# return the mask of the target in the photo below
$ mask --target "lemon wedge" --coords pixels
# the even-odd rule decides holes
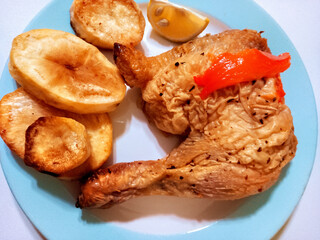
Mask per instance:
[[[147,11],[147,15],[148,19],[154,30],[162,36],[172,41],[177,42],[185,42],[195,37],[201,33],[207,26],[209,22],[209,19],[189,9],[179,5],[171,3],[166,0],[150,0]]]

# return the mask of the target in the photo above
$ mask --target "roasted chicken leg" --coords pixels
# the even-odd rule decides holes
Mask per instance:
[[[133,48],[115,43],[115,61],[128,86],[141,88],[144,110],[148,118],[161,130],[172,134],[185,135],[186,139],[165,158],[155,161],[139,161],[128,163],[120,163],[98,171],[88,178],[81,188],[81,192],[76,205],[81,208],[94,207],[108,207],[135,197],[146,195],[170,195],[195,198],[206,197],[217,199],[238,199],[264,191],[276,182],[282,169],[295,155],[297,142],[294,132],[293,122],[290,110],[276,94],[276,78],[265,78],[243,83],[217,90],[204,100],[199,97],[200,90],[192,77],[203,73],[210,65],[209,56],[216,56],[225,52],[236,53],[245,49],[255,48],[270,53],[266,39],[262,38],[258,32],[251,30],[231,30],[215,35],[209,35],[186,43],[158,56],[148,58]]]

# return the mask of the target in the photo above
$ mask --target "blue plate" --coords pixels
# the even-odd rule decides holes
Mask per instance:
[[[294,159],[284,170],[278,183],[267,192],[245,199],[238,208],[225,218],[201,230],[182,234],[152,235],[131,231],[101,220],[90,212],[82,211],[74,207],[75,198],[61,181],[46,175],[38,173],[32,169],[24,166],[23,161],[14,156],[1,139],[0,153],[2,166],[9,185],[16,199],[24,212],[45,237],[52,239],[150,239],[166,239],[170,240],[187,239],[269,239],[276,233],[289,217],[302,195],[308,180],[314,162],[317,138],[317,118],[315,102],[312,88],[305,68],[296,50],[286,35],[271,17],[252,1],[248,0],[235,1],[215,0],[176,0],[178,4],[186,5],[212,16],[232,28],[247,28],[265,31],[264,35],[268,40],[269,46],[274,54],[289,52],[292,57],[292,65],[282,76],[285,91],[287,92],[286,103],[291,108],[295,127],[295,133],[299,141],[298,150]],[[73,32],[70,26],[69,10],[72,0],[55,0],[40,12],[32,21],[25,31],[37,28],[49,28]],[[6,65],[0,81],[0,97],[16,89],[17,85],[10,75]]]

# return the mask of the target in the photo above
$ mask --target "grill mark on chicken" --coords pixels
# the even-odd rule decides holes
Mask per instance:
[[[144,111],[160,130],[174,134],[188,134],[187,138],[165,158],[155,161],[139,161],[128,163],[118,163],[105,170],[100,170],[88,179],[81,187],[81,192],[76,206],[83,208],[90,207],[108,207],[135,197],[147,195],[169,195],[194,198],[207,197],[218,199],[238,199],[265,191],[276,182],[282,169],[295,155],[297,140],[295,136],[290,109],[276,98],[275,88],[276,78],[258,79],[248,83],[243,83],[215,91],[206,100],[201,100],[199,96],[200,91],[193,81],[193,76],[203,73],[210,65],[208,54],[218,55],[224,52],[234,53],[249,48],[256,48],[260,50],[270,52],[266,41],[258,32],[250,30],[231,30],[213,36],[208,35],[177,47],[158,56],[148,58],[136,50],[119,44],[115,44],[115,62],[129,86],[141,87],[144,104]],[[185,64],[175,65],[176,62]]]

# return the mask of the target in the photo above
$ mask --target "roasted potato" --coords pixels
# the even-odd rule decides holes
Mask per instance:
[[[51,116],[49,117],[41,117],[28,127],[26,131],[25,150],[24,160],[25,164],[36,169],[41,172],[49,173],[55,175],[59,175],[75,168],[84,163],[90,155],[91,151],[89,142],[85,126],[73,119],[62,117]]]
[[[95,47],[87,43],[73,34],[61,31],[48,29],[36,29],[22,34],[16,37],[13,41],[10,55],[9,68],[10,73],[15,80],[27,91],[48,104],[57,108],[81,114],[112,112],[123,99],[125,95],[126,89],[124,82],[116,66],[109,62],[107,58]]]
[[[78,36],[98,47],[108,49],[113,49],[114,42],[123,43],[121,44],[136,46],[142,39],[144,34],[145,20],[141,11],[136,3],[132,0],[74,0],[70,10],[71,25]]]
[[[88,114],[84,115],[72,113],[55,108],[48,105],[29,94],[21,88],[20,88],[4,96],[0,102],[0,135],[9,148],[20,157],[24,160],[25,146],[25,135],[27,128],[39,118],[44,117],[57,116],[71,118],[79,122],[85,126],[87,133],[91,149],[91,153],[88,159],[81,165],[71,170],[59,175],[60,178],[69,179],[78,179],[102,166],[103,163],[107,160],[111,153],[112,147],[112,125],[109,117],[107,113],[99,114]]]

